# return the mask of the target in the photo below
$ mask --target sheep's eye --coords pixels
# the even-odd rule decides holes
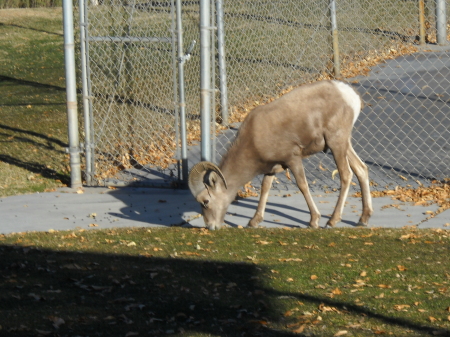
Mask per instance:
[[[204,200],[202,204],[202,207],[206,209],[208,208],[209,200]]]

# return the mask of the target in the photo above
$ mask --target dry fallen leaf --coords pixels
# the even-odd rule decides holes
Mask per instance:
[[[417,205],[422,205],[427,206],[433,204],[438,204],[439,208],[436,213],[440,213],[450,208],[450,201],[449,197],[450,191],[450,181],[448,180],[443,182],[433,181],[431,186],[426,187],[421,184],[416,188],[397,186],[394,190],[376,191],[371,192],[372,196],[375,197],[391,196],[392,200],[398,200],[404,202],[411,202]],[[357,192],[353,195],[361,198],[361,192]],[[428,211],[428,215],[434,215],[434,212]],[[394,208],[394,205],[390,206]]]
[[[36,301],[45,300],[45,298],[39,295],[33,294],[35,293],[29,293],[28,296],[34,298]]]
[[[299,258],[281,258],[283,259],[278,259],[279,262],[302,262],[303,260]]]
[[[378,329],[372,329],[372,332],[375,334],[379,335],[383,335],[387,332],[386,331]]]
[[[332,336],[335,337],[342,336],[347,334],[349,332],[345,330],[341,330],[337,332]]]
[[[306,324],[304,324],[300,325],[297,329],[291,331],[294,333],[300,334],[301,333],[305,330],[306,326]]]
[[[285,172],[285,174],[288,180],[292,180],[289,172],[289,169],[286,169]]]
[[[333,181],[335,177],[339,172],[337,169],[333,171],[332,174],[332,179]]]
[[[335,288],[331,293],[334,295],[340,295],[344,293],[339,289],[339,288]]]
[[[59,329],[60,326],[64,324],[65,324],[65,322],[62,318],[56,317],[52,317],[51,320],[53,323],[53,327],[54,325],[55,329]]]
[[[238,196],[242,198],[252,197],[257,197],[258,195],[254,188],[251,184],[251,182],[248,182],[248,183],[244,185],[244,191],[240,190],[238,192]]]
[[[311,275],[310,278],[311,280],[315,280],[319,278],[318,277],[317,275]]]
[[[406,309],[410,308],[410,305],[404,304],[400,305],[394,305],[394,310],[399,311],[406,311]]]
[[[294,312],[291,310],[289,310],[284,313],[284,317],[288,317],[292,316]]]
[[[328,306],[325,306],[323,303],[319,305],[318,309],[322,312],[333,312],[340,313],[340,312],[337,308]]]

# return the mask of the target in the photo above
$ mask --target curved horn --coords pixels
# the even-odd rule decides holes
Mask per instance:
[[[208,171],[212,171],[216,173],[223,181],[226,188],[227,186],[226,180],[223,174],[219,168],[214,164],[207,161],[203,161],[196,164],[191,170],[189,174],[188,182],[189,188],[192,194],[196,197],[205,187],[204,176]]]

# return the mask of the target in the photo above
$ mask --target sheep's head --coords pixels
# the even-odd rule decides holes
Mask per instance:
[[[190,190],[193,195],[202,207],[202,212],[206,227],[212,230],[219,229],[224,221],[224,217],[229,204],[227,192],[227,184],[222,172],[216,165],[210,162],[203,161],[195,165],[190,172],[188,181]]]

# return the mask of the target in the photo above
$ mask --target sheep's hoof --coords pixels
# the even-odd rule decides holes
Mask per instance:
[[[364,223],[360,221],[355,225],[358,227],[369,227],[367,226],[369,225]]]
[[[324,228],[330,229],[328,228],[334,228],[335,226],[335,224],[329,221],[328,221],[325,226]]]
[[[260,221],[253,221],[253,219],[249,221],[247,227],[254,228],[258,228],[259,222]]]
[[[264,220],[263,219],[258,213],[256,216],[249,221],[248,226],[248,227],[253,228],[258,228],[260,223]]]

